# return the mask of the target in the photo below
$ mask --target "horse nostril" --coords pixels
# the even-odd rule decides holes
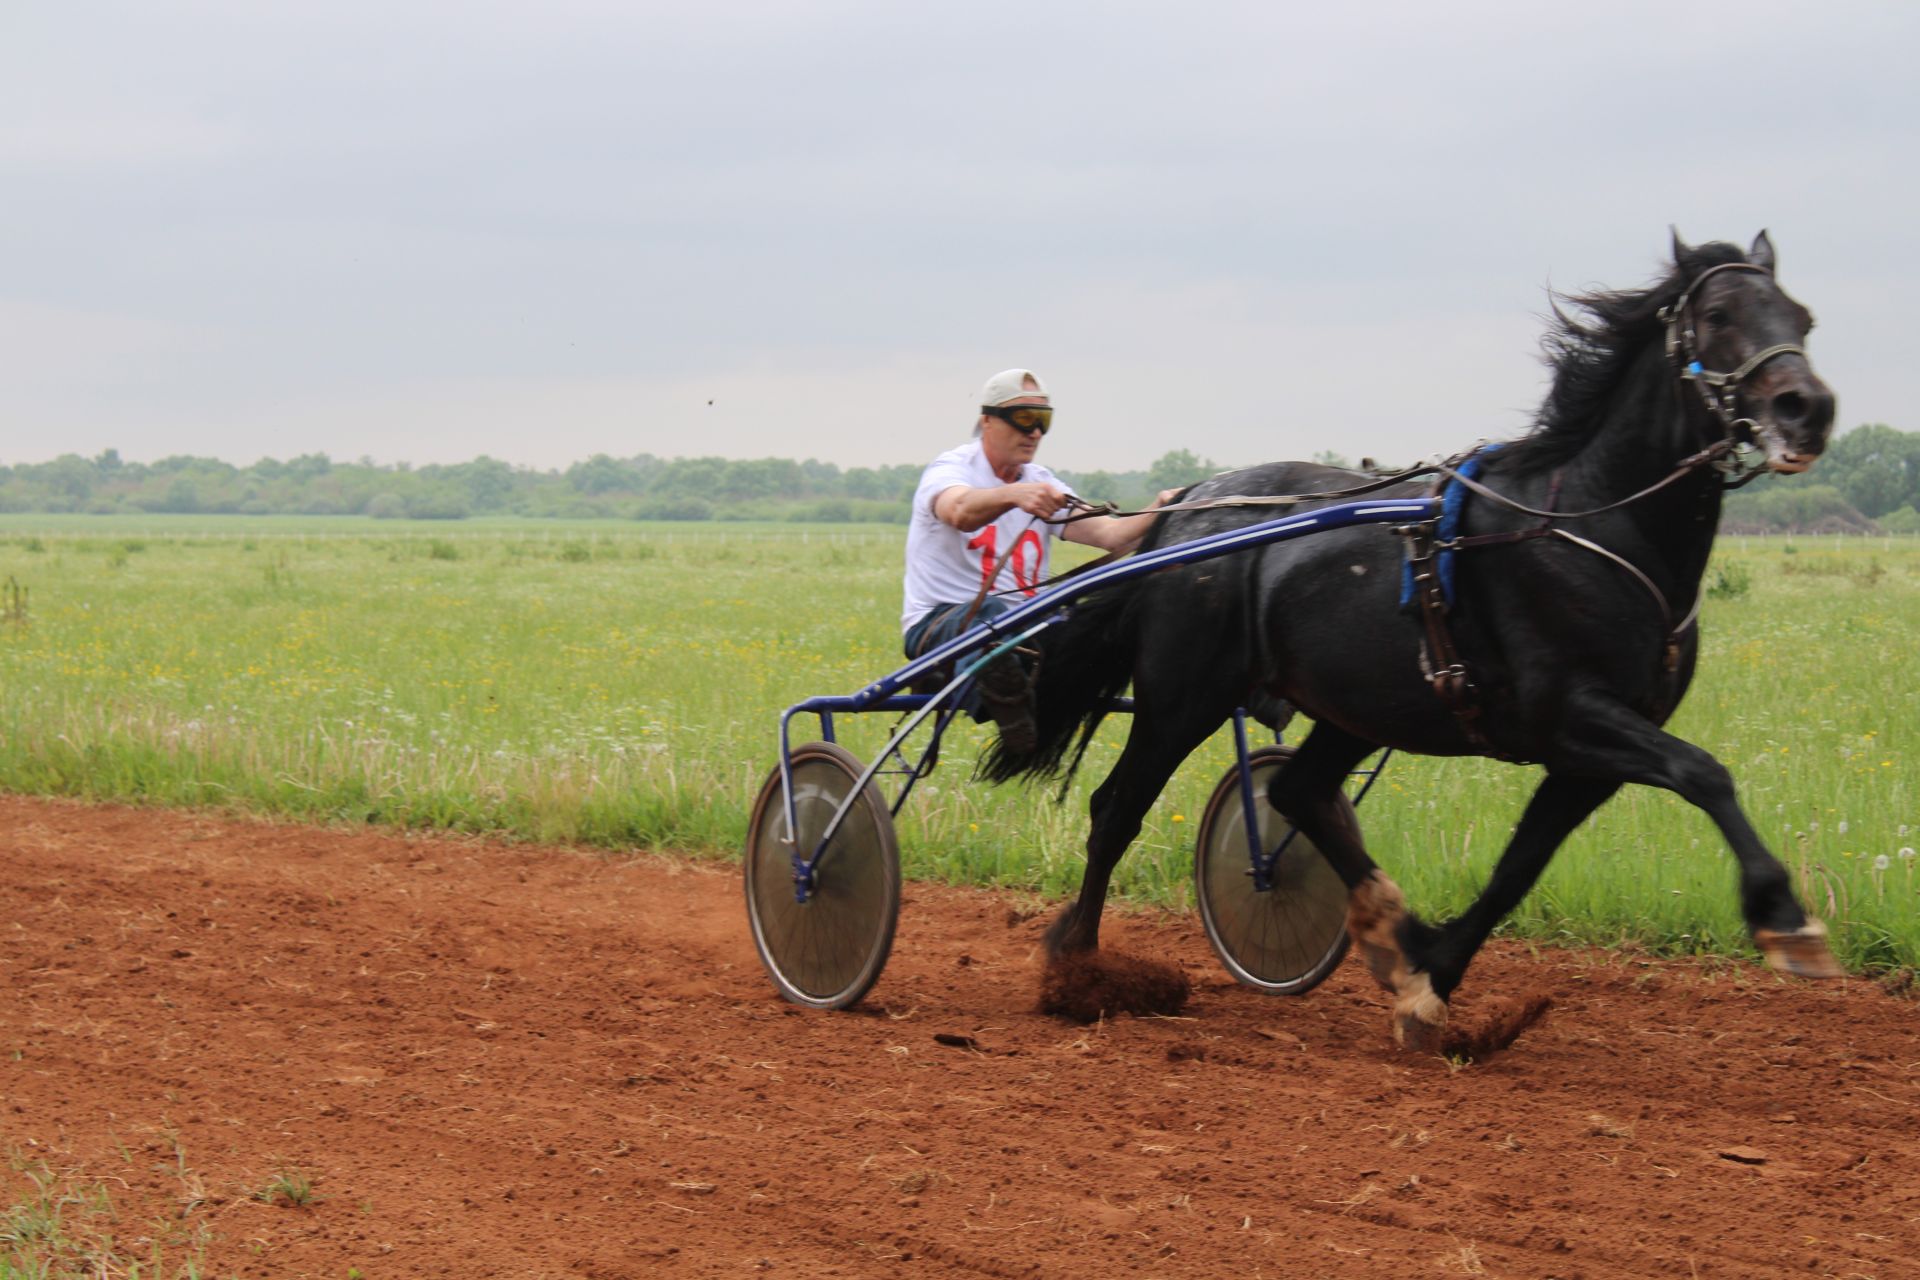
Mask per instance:
[[[1773,397],[1770,408],[1773,421],[1782,427],[1796,427],[1802,424],[1808,415],[1809,407],[1807,397],[1798,391],[1787,391]]]

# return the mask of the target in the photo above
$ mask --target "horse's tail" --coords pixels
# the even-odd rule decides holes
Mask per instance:
[[[1001,782],[1020,777],[1062,777],[1063,784],[1072,778],[1112,699],[1123,693],[1132,676],[1137,630],[1130,606],[1135,593],[1124,583],[1077,602],[1067,618],[1039,633],[1029,642],[1040,652],[1034,685],[1036,744],[1030,752],[1011,752],[1004,740],[997,740],[979,760],[977,774],[988,781]]]

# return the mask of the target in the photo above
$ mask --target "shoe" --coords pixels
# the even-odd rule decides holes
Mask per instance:
[[[1002,746],[1012,755],[1029,755],[1037,748],[1037,730],[1034,717],[1031,680],[1017,658],[1010,652],[982,669],[975,680],[983,703],[997,725]]]

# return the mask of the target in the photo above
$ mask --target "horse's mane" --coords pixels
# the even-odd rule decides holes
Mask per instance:
[[[1490,457],[1489,465],[1514,474],[1562,464],[1590,441],[1607,414],[1612,397],[1647,344],[1664,336],[1658,310],[1676,301],[1689,282],[1710,266],[1747,260],[1734,244],[1714,242],[1689,249],[1664,278],[1645,289],[1553,295],[1551,326],[1542,341],[1542,358],[1553,372],[1551,388],[1536,415],[1531,431]]]

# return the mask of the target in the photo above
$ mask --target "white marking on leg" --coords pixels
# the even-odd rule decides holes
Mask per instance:
[[[1398,943],[1397,928],[1406,915],[1403,894],[1397,885],[1381,871],[1375,870],[1350,892],[1347,927],[1364,963],[1376,981],[1387,991],[1397,991],[1408,975],[1405,960]]]
[[[1823,921],[1810,917],[1801,928],[1790,931],[1756,929],[1753,936],[1769,965],[1777,971],[1809,979],[1831,979],[1845,977],[1845,972],[1832,954],[1827,942],[1828,933]]]
[[[1448,1015],[1447,1004],[1434,993],[1428,974],[1421,972],[1413,975],[1397,989],[1393,1020],[1393,1032],[1396,1043],[1402,1047],[1428,1053],[1439,1051]]]

